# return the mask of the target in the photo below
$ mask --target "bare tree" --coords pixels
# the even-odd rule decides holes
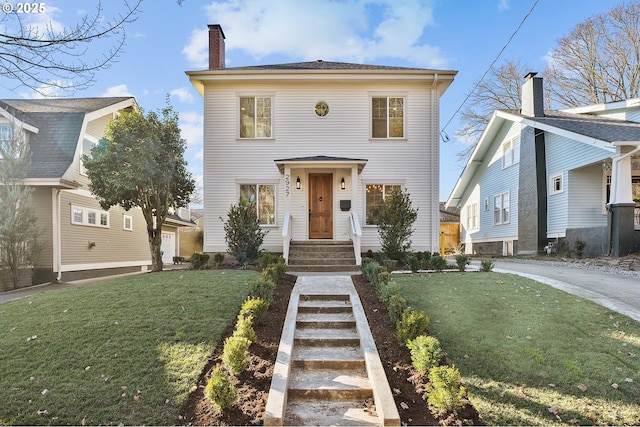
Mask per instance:
[[[467,147],[458,154],[459,159],[465,160],[470,156],[495,109],[520,109],[521,83],[523,78],[527,72],[532,71],[526,66],[522,65],[519,61],[512,59],[497,67],[493,67],[482,81],[478,82],[473,93],[469,98],[470,102],[468,108],[462,112],[461,117],[464,126],[456,132],[456,138],[467,143]]]
[[[32,266],[38,253],[38,246],[37,241],[40,230],[37,219],[32,207],[32,196],[33,188],[24,185],[24,181],[31,163],[31,153],[26,136],[20,128],[10,125],[3,125],[0,134],[0,264],[9,270],[12,281],[13,288],[18,287],[21,270]]]
[[[558,41],[557,46],[550,54],[551,60],[550,65],[544,74],[546,86],[553,102],[563,107],[572,107],[623,100],[638,97],[640,93],[640,1],[634,0],[613,8],[609,12],[597,15],[576,26],[573,30]]]
[[[34,24],[31,20],[34,15],[48,13],[48,3],[16,3],[16,7],[29,7],[29,11],[16,9],[9,2],[2,6],[4,13],[0,16],[0,77],[14,85],[13,90],[20,86],[24,86],[46,96],[44,88],[53,87],[70,93],[90,86],[94,81],[96,72],[109,66],[123,50],[126,39],[125,26],[136,20],[142,0],[123,0],[124,9],[111,18],[105,15],[101,0],[97,3],[95,13],[82,16],[78,22],[70,26],[60,27],[51,20],[44,26]]]

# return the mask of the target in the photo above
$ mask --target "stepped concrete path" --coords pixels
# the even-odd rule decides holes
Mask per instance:
[[[362,306],[350,276],[299,276],[291,296],[280,343],[264,418],[264,425],[372,425],[400,425],[400,419]]]

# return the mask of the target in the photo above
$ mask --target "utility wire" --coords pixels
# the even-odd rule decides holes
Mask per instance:
[[[480,79],[479,79],[460,105],[442,129],[441,132],[441,136],[444,132],[445,143],[449,140],[445,130],[464,105],[475,91],[479,85],[489,72],[506,49],[532,12],[537,5],[540,0],[535,0],[532,6],[505,44],[493,61],[489,66]]]

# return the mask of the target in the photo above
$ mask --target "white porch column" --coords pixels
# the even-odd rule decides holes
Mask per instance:
[[[357,205],[357,210],[356,207],[357,193],[360,189],[358,183],[358,169],[357,165],[353,165],[351,169],[351,210],[360,216],[361,210],[361,204]]]
[[[611,255],[615,257],[622,256],[635,252],[640,248],[640,239],[638,239],[634,230],[634,215],[635,203],[632,197],[632,179],[631,156],[640,150],[640,142],[613,142],[614,146],[618,147],[618,154],[612,157],[612,176],[610,201],[608,205],[609,215],[609,227],[611,247]]]
[[[611,204],[629,203],[633,203],[632,192],[632,179],[631,156],[632,152],[629,152],[624,154],[620,153],[619,155],[612,157],[612,177],[610,201]],[[636,151],[639,149],[633,150]]]

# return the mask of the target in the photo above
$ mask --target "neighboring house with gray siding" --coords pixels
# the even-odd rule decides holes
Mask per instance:
[[[151,261],[145,221],[141,211],[135,208],[127,211],[117,206],[106,211],[102,209],[88,187],[89,182],[81,161],[82,154],[89,154],[91,149],[104,135],[106,126],[114,116],[134,108],[136,100],[132,97],[108,98],[38,99],[0,100],[0,126],[11,127],[18,122],[23,124],[20,128],[27,138],[32,152],[32,162],[25,183],[33,187],[33,204],[42,232],[39,240],[41,247],[38,260],[34,268],[33,284],[57,280],[68,280],[137,271],[146,271]],[[190,222],[177,217],[165,228],[171,237],[177,235],[175,226]],[[178,247],[178,242],[173,238],[174,252]]]
[[[469,254],[515,255],[540,253],[552,243],[555,247],[561,243],[572,249],[579,240],[586,243],[584,254],[620,256],[640,250],[640,130],[640,99],[555,111],[544,111],[542,107],[543,92],[542,79],[531,73],[526,77],[522,92],[522,111],[499,110],[495,111],[450,196],[446,205],[461,207],[461,240]]]
[[[288,241],[346,241],[361,233],[362,252],[380,249],[375,214],[386,195],[400,187],[410,193],[413,205],[419,209],[412,241],[414,250],[437,252],[439,239],[438,179],[439,175],[439,99],[454,79],[456,71],[447,71],[318,61],[260,66],[224,68],[224,35],[219,25],[210,25],[210,66],[208,70],[188,72],[189,79],[204,99],[204,252],[226,252],[225,235],[221,218],[226,218],[230,206],[243,198],[256,200],[259,220],[268,233],[264,241],[264,249],[286,254]]]

